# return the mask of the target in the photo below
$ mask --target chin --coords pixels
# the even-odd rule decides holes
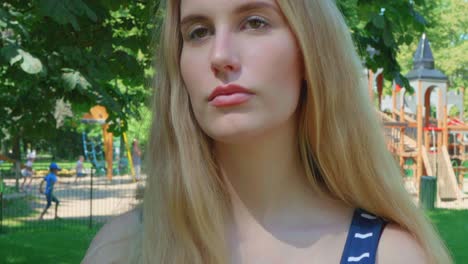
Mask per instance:
[[[217,142],[228,144],[239,144],[246,143],[256,138],[261,135],[264,131],[264,129],[257,127],[234,127],[230,126],[232,127],[227,127],[223,128],[219,127],[211,129],[205,131],[210,138]]]

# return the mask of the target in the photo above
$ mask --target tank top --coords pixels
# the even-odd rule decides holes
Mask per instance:
[[[376,260],[376,255],[377,249],[382,232],[387,222],[381,218],[369,213],[362,209],[356,209],[354,212],[343,253],[340,264],[347,264],[351,263],[364,264],[375,264]]]

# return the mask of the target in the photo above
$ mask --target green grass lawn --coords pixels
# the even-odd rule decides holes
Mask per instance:
[[[41,263],[68,264],[80,263],[92,239],[97,232],[97,228],[90,229],[84,225],[70,225],[63,221],[62,226],[57,226],[55,229],[51,227],[46,229],[42,228],[30,229],[27,231],[17,231],[11,230],[6,234],[0,234],[0,263],[10,264]]]
[[[7,234],[0,235],[0,263],[10,264],[29,263],[55,263],[59,264],[80,263],[92,239],[97,232],[98,228],[89,229],[86,225],[70,224],[64,219],[58,226],[51,225],[46,229],[39,226],[30,228],[26,231],[16,230],[12,227]],[[468,252],[466,249],[468,242],[468,210],[445,210],[439,209],[428,213],[448,247],[452,254],[456,263],[468,263]]]
[[[466,250],[468,246],[468,210],[446,210],[438,209],[428,213],[429,216],[437,228],[441,236],[446,243],[453,256],[455,263],[468,263],[468,250]]]

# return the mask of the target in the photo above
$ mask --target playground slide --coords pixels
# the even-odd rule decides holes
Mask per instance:
[[[429,158],[429,154],[426,149],[425,146],[422,146],[422,156],[424,167],[425,170],[427,175],[431,175],[429,176],[435,175],[433,169],[433,167],[436,165],[431,163],[432,159]]]
[[[458,187],[453,167],[450,158],[447,147],[443,146],[439,155],[438,156],[438,183],[437,181],[439,195],[441,199],[450,200],[461,200],[464,196],[462,192]]]

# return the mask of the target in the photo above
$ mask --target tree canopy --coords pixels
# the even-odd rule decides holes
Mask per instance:
[[[449,84],[451,88],[467,87],[468,81],[468,55],[468,20],[466,14],[468,11],[468,2],[464,0],[433,0],[429,10],[423,10],[423,14],[427,17],[428,25],[426,28],[426,33],[432,49],[435,61],[436,67],[449,77]],[[417,42],[413,42],[402,46],[398,59],[401,63],[404,72],[408,72],[412,66],[412,58],[416,49]]]
[[[127,130],[128,119],[139,114],[138,108],[145,102],[150,92],[146,88],[148,73],[145,69],[150,69],[151,55],[150,40],[154,27],[152,10],[157,10],[157,1],[97,0],[43,0],[27,1],[5,0],[0,6],[0,107],[0,127],[4,133],[18,137],[49,138],[55,134],[58,116],[66,113],[56,112],[65,109],[57,106],[57,102],[66,102],[78,117],[97,104],[103,105],[108,109],[109,115],[110,129],[117,134]]]
[[[425,19],[418,10],[425,10],[429,8],[424,0],[407,1],[403,0],[388,1],[384,0],[338,0],[338,4],[342,11],[346,19],[353,36],[356,46],[367,67],[375,72],[379,68],[383,68],[383,72],[384,78],[392,82],[394,81],[412,91],[408,82],[401,72],[401,67],[397,60],[397,55],[401,46],[413,43],[424,29],[427,23]]]
[[[151,66],[152,55],[157,47],[151,45],[155,29],[162,21],[163,7],[158,0],[34,0],[30,1],[4,0],[0,6],[0,133],[13,135],[14,137],[51,138],[63,119],[73,113],[76,122],[64,122],[65,126],[76,126],[77,118],[96,104],[104,105],[109,111],[110,130],[117,134],[128,130],[129,119],[140,119],[141,109],[151,94],[148,83],[154,71]],[[402,69],[396,58],[400,48],[416,43],[426,24],[425,16],[444,17],[446,13],[433,14],[434,7],[423,0],[336,0],[345,17],[359,52],[367,67],[371,69],[384,68],[385,78],[410,87],[401,73]],[[449,68],[455,75],[463,76],[463,69],[458,66]],[[458,26],[462,32],[466,22]],[[452,38],[441,45],[456,41]],[[463,2],[463,0],[450,0],[450,2]],[[464,77],[453,77],[458,81]],[[459,65],[457,61],[449,65]],[[449,18],[455,22],[458,18]]]
[[[0,45],[0,103],[2,107],[1,124],[15,133],[31,130],[36,134],[46,135],[55,124],[53,113],[57,101],[61,99],[70,102],[74,112],[81,113],[88,111],[90,107],[96,104],[104,105],[109,111],[113,131],[117,133],[126,130],[126,121],[130,116],[138,114],[138,108],[147,96],[145,69],[150,68],[150,39],[153,27],[151,23],[151,1],[115,1],[103,0],[99,1],[65,0],[38,0],[36,1],[4,1],[0,8],[0,30],[2,34]]]

